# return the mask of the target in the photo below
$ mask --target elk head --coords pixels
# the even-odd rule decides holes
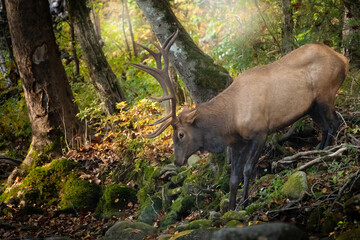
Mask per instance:
[[[170,124],[173,128],[173,139],[175,155],[174,163],[178,166],[181,166],[186,164],[189,157],[198,150],[201,149],[201,135],[194,123],[196,116],[196,109],[186,109],[177,116],[176,113],[176,104],[177,104],[174,86],[170,79],[168,71],[169,63],[169,51],[179,34],[179,29],[163,42],[165,43],[161,47],[155,44],[154,44],[159,51],[158,53],[155,52],[144,46],[140,45],[142,47],[150,53],[154,58],[156,62],[157,68],[152,67],[133,63],[130,64],[152,75],[159,83],[162,89],[163,93],[162,97],[154,98],[156,97],[149,98],[159,102],[166,102],[167,114],[149,126],[160,125],[157,130],[150,134],[144,136],[148,138],[154,138],[161,134]],[[162,68],[161,57],[163,58],[164,63]]]

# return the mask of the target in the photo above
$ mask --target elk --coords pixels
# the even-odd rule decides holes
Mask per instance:
[[[180,166],[187,164],[187,159],[199,150],[214,153],[223,152],[228,146],[231,163],[229,210],[234,210],[236,206],[236,196],[240,180],[244,183],[242,198],[240,204],[247,204],[249,181],[268,135],[293,123],[305,115],[309,115],[322,131],[322,138],[319,148],[322,149],[330,144],[339,124],[338,118],[334,108],[334,101],[336,93],[341,85],[348,71],[348,59],[324,44],[307,44],[291,52],[280,59],[268,65],[255,67],[245,71],[235,79],[229,87],[208,102],[200,104],[192,109],[184,109],[177,117],[175,91],[168,74],[169,61],[168,57],[170,48],[179,34],[179,29],[164,42],[162,47],[157,46],[160,52],[156,53],[147,49],[156,60],[157,68],[136,64],[132,65],[154,76],[162,87],[164,93],[162,97],[155,99],[160,102],[167,101],[171,103],[167,115],[157,121],[153,125],[161,124],[157,130],[145,137],[153,138],[159,135],[169,126],[173,126],[174,161],[175,165]],[[164,65],[161,69],[161,55],[163,56]]]

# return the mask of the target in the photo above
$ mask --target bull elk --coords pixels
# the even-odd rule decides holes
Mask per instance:
[[[173,141],[174,145],[175,165],[181,166],[187,163],[187,159],[198,150],[219,153],[224,151],[227,146],[230,150],[231,168],[229,209],[233,210],[236,206],[236,194],[240,181],[244,180],[244,186],[241,203],[245,204],[248,197],[249,180],[266,140],[269,134],[291,124],[307,114],[311,116],[314,122],[318,124],[322,132],[321,149],[329,145],[338,126],[339,122],[334,109],[334,98],[348,71],[348,60],[342,55],[336,52],[329,47],[321,44],[307,44],[291,52],[279,60],[264,66],[260,66],[247,70],[237,77],[229,87],[208,102],[200,104],[195,109],[184,109],[177,117],[175,91],[168,74],[169,61],[168,57],[170,48],[179,34],[179,29],[165,41],[162,47],[157,46],[160,52],[156,53],[147,49],[156,60],[157,68],[136,64],[132,65],[154,76],[162,87],[164,93],[162,97],[155,99],[160,102],[167,101],[171,103],[166,116],[160,119],[153,124],[161,124],[157,130],[145,137],[153,138],[162,133],[170,124],[173,128]],[[163,56],[164,64],[163,69],[161,63],[161,55]]]

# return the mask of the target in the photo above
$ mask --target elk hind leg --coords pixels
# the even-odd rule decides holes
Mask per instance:
[[[325,104],[315,104],[311,110],[310,110],[309,114],[317,125],[319,126],[322,132],[322,137],[320,145],[319,144],[319,149],[322,149],[330,145],[332,139],[338,127],[339,123],[339,121],[336,113],[333,106]]]

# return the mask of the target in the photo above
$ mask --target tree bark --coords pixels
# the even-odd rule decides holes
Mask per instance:
[[[23,164],[29,166],[33,164],[34,160],[44,153],[51,158],[62,156],[61,137],[65,135],[66,139],[70,139],[74,137],[80,125],[79,120],[75,117],[78,112],[78,108],[73,101],[73,95],[64,70],[57,47],[52,27],[48,1],[46,0],[5,0],[7,14],[13,47],[14,56],[18,67],[24,92],[31,124],[32,128],[32,140],[30,148]]]
[[[350,63],[354,66],[360,67],[360,56],[359,52],[360,40],[360,0],[344,0],[345,10],[344,14],[345,14],[344,18],[343,35],[343,44],[345,53],[350,59]],[[356,26],[350,26],[350,20],[354,20]]]
[[[167,0],[136,0],[136,1],[159,40],[161,44],[178,28],[180,31],[180,35],[173,45],[170,50],[170,60],[178,71],[181,78],[189,90],[191,96],[197,104],[208,100],[216,96],[219,92],[223,90],[230,84],[232,80],[227,71],[222,67],[215,64],[214,63],[212,58],[204,53],[196,45],[173,13]]]
[[[69,13],[75,29],[76,35],[83,51],[83,55],[89,71],[91,81],[94,86],[100,100],[103,104],[103,109],[105,113],[110,114],[117,112],[116,103],[126,100],[124,94],[120,86],[119,81],[108,63],[102,50],[89,15],[90,10],[86,5],[86,0],[67,0],[68,4],[67,4]]]
[[[72,54],[74,61],[75,68],[74,77],[77,81],[78,80],[80,75],[80,64],[79,59],[77,54],[76,45],[75,32],[74,27],[71,21],[69,21],[70,32],[71,40],[71,48]]]
[[[127,2],[127,0],[123,0],[123,8],[125,8],[125,10],[128,22],[130,34],[132,42],[134,55],[136,57],[138,57],[138,54],[135,41],[134,35],[133,33],[131,19],[129,13]]]
[[[95,32],[97,37],[100,44],[101,46],[103,43],[101,35],[101,29],[100,20],[98,12],[97,13],[94,5],[95,4],[93,0],[91,0],[92,7],[91,10],[93,18]]]
[[[282,19],[282,52],[284,55],[289,52],[292,51],[293,47],[293,32],[294,24],[292,14],[291,4],[291,0],[282,0],[281,5],[282,10],[283,14]]]

